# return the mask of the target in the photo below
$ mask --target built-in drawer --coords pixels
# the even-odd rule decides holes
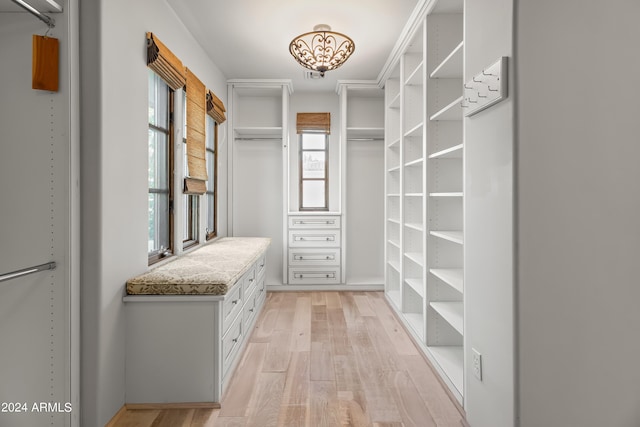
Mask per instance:
[[[290,248],[288,258],[289,262],[289,266],[293,267],[300,266],[311,266],[334,265],[340,265],[340,248]]]
[[[260,257],[256,262],[256,267],[255,265],[256,273],[256,278],[263,274],[265,270],[266,266],[266,253],[265,253],[260,256]]]
[[[256,314],[258,310],[259,292],[255,288],[253,293],[247,297],[243,310],[243,321],[245,325],[245,331],[249,331],[249,327],[251,326]]]
[[[288,228],[293,229],[315,229],[336,228],[340,228],[340,216],[336,215],[337,216],[289,216],[289,220]]]
[[[227,331],[231,321],[235,318],[236,314],[241,310],[242,306],[241,291],[242,293],[243,287],[241,281],[240,281],[234,285],[225,296],[222,306],[223,314],[223,330],[225,334]]]
[[[340,247],[340,230],[289,230],[289,247]]]
[[[245,302],[247,297],[251,292],[252,293],[255,288],[256,284],[256,270],[254,266],[252,266],[249,271],[248,271],[243,275],[242,280],[243,293],[242,295]]]
[[[227,332],[224,336],[222,342],[222,358],[223,364],[222,375],[223,379],[236,356],[243,340],[244,329],[243,316],[238,314],[235,318],[232,324]]]
[[[289,268],[289,284],[340,284],[340,269],[339,265],[334,267],[299,267]]]

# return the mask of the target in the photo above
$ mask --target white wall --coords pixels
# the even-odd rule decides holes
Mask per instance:
[[[514,170],[513,112],[514,106],[513,80],[510,79],[508,99],[464,120],[465,144],[464,152],[465,172],[465,245],[465,386],[464,399],[468,421],[474,427],[510,427],[514,425],[515,410],[514,343],[514,194],[513,190]],[[508,56],[509,68],[513,67],[512,26],[512,0],[484,0],[480,1],[465,1],[465,82],[502,56]],[[481,352],[483,360],[483,378],[481,383],[472,373],[471,348]]]
[[[152,31],[213,91],[226,103],[226,81],[216,65],[212,63],[165,2],[148,0],[132,2],[121,0],[83,2],[81,28],[83,111],[82,147],[83,247],[82,273],[83,289],[82,374],[83,426],[103,426],[126,402],[125,389],[124,331],[126,327],[122,299],[126,280],[147,270],[147,78],[145,32]],[[219,133],[219,220],[221,235],[226,234],[226,208],[226,124]]]
[[[521,426],[634,427],[640,425],[640,370],[638,366],[640,323],[638,265],[640,258],[640,153],[638,117],[640,58],[638,54],[640,3],[634,0],[613,0],[605,3],[574,0],[562,1],[516,1],[517,107],[518,232],[519,380]]]

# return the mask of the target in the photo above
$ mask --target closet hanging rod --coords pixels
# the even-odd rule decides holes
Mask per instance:
[[[282,138],[272,137],[266,137],[262,138],[258,137],[236,137],[235,140],[238,141],[258,141],[273,140],[277,140],[281,142]]]
[[[42,21],[46,24],[51,28],[55,27],[55,20],[48,16],[43,14],[32,6],[22,0],[10,0],[27,11]]]
[[[384,141],[384,138],[347,138],[347,141]]]
[[[56,262],[50,262],[48,263],[39,265],[28,268],[23,269],[0,275],[0,282],[20,277],[41,271],[52,270],[56,268]]]

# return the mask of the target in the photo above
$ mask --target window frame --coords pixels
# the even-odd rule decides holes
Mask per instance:
[[[150,70],[148,77],[155,76],[156,81],[162,81],[165,85],[167,92],[167,122],[168,128],[161,127],[148,122],[148,129],[157,132],[163,132],[166,136],[166,164],[167,190],[156,189],[148,186],[148,194],[167,194],[168,198],[167,222],[168,228],[167,232],[168,240],[168,247],[165,248],[161,247],[148,253],[148,265],[151,265],[161,260],[174,254],[174,193],[173,189],[174,157],[174,92],[155,71]],[[149,173],[149,163],[147,173]]]
[[[207,185],[213,180],[213,186],[208,185],[205,194],[207,206],[207,220],[205,236],[207,241],[217,237],[217,198],[218,170],[217,166],[218,152],[218,129],[219,125],[214,118],[207,114],[205,126],[206,132],[210,129],[209,124],[213,123],[211,135],[212,140],[209,139],[209,131],[205,135],[205,156],[212,151],[213,155],[213,162],[206,161],[207,168],[208,180]],[[209,198],[213,196],[213,210],[209,209]],[[209,219],[213,225],[213,230],[209,230]],[[208,145],[212,141],[213,149]]]
[[[299,181],[298,185],[299,189],[299,211],[329,211],[329,134],[316,132],[307,132],[303,131],[299,133],[299,160]],[[325,157],[324,178],[304,178],[303,173],[303,160],[305,152],[324,152]],[[324,207],[303,207],[304,197],[304,181],[324,181]],[[304,140],[305,135],[322,135],[324,138],[324,149],[304,149]]]
[[[184,205],[182,207],[185,214],[183,220],[183,230],[187,230],[183,237],[183,251],[199,244],[200,208],[200,199],[198,195],[192,194],[183,194],[183,201]],[[187,148],[187,95],[185,90],[183,90],[183,124],[182,122],[183,134],[182,144],[183,152],[183,177],[182,181],[189,176],[188,173]]]

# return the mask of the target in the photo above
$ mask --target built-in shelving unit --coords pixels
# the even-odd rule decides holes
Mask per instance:
[[[462,126],[463,110],[461,105],[463,89],[463,0],[437,0],[427,4],[424,14],[412,26],[413,30],[400,43],[403,49],[388,75],[385,86],[386,137],[385,170],[386,295],[398,314],[455,395],[462,403],[463,389],[464,278],[463,247],[464,243],[463,220],[463,154],[464,148]]]
[[[229,187],[228,202],[228,232],[230,236],[262,236],[271,238],[272,242],[267,253],[268,266],[266,282],[272,286],[279,286],[287,280],[287,264],[283,249],[287,241],[287,201],[285,197],[288,177],[286,150],[288,135],[289,98],[293,91],[290,80],[269,80],[236,79],[228,81],[228,105],[229,115],[227,140],[228,146]],[[254,176],[260,176],[260,180],[256,180]],[[262,196],[269,193],[268,199]]]
[[[428,181],[429,192],[427,221],[429,226],[427,237],[428,256],[427,261],[428,274],[427,283],[427,327],[426,346],[441,370],[457,392],[463,396],[463,349],[464,317],[463,246],[464,242],[463,223],[463,132],[462,128],[463,56],[464,49],[463,34],[463,2],[439,0],[427,17],[427,81],[427,114],[429,118],[427,142],[428,162]]]
[[[364,286],[375,289],[381,289],[385,281],[384,274],[384,198],[384,153],[385,149],[384,130],[385,121],[384,92],[374,81],[349,81],[339,83],[337,89],[340,98],[341,124],[341,209],[343,225],[342,241],[343,267],[343,283],[350,286]],[[399,239],[395,242],[398,249],[400,244]],[[399,221],[400,216],[393,217]],[[399,173],[400,163],[397,167]]]

